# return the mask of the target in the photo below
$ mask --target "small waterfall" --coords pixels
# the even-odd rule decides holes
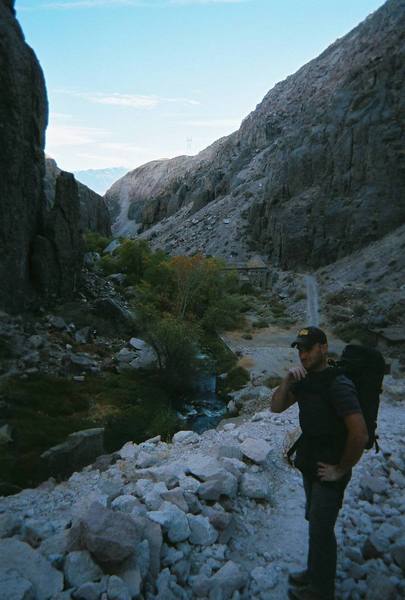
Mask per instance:
[[[306,284],[307,306],[307,320],[309,324],[315,326],[319,327],[319,309],[318,294],[316,278],[312,275],[306,275],[304,279]]]

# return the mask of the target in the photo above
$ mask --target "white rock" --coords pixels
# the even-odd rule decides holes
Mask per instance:
[[[211,589],[220,589],[226,597],[230,597],[233,593],[241,588],[245,585],[247,578],[242,571],[239,565],[238,565],[232,561],[228,561],[211,579]]]
[[[192,431],[180,431],[173,435],[172,441],[175,443],[182,444],[188,444],[195,443],[199,441],[200,437],[196,432]]]
[[[112,501],[111,506],[112,510],[119,510],[123,512],[131,513],[134,508],[139,505],[139,500],[133,496],[128,494],[123,495],[119,496]]]
[[[6,445],[12,442],[13,441],[12,434],[12,429],[11,425],[7,424],[3,424],[5,425],[0,426],[0,445]]]
[[[103,575],[103,573],[99,566],[95,563],[87,551],[75,551],[68,554],[64,563],[64,572],[67,583],[71,587],[78,587],[87,582],[92,582],[100,579]]]
[[[18,572],[20,577],[30,582],[32,586],[36,600],[47,600],[53,595],[55,595],[63,589],[63,575],[52,567],[48,561],[38,552],[25,543],[15,539],[5,539],[0,541],[0,571],[5,572],[5,571]]]
[[[208,456],[204,455],[194,455],[189,461],[187,467],[188,472],[195,476],[204,481],[213,477],[222,475],[224,470],[221,464],[216,460]]]
[[[240,484],[240,491],[243,496],[254,499],[270,499],[270,488],[267,476],[262,474],[243,473]]]
[[[13,569],[0,569],[0,600],[34,600],[34,589],[31,582],[26,579],[17,571]]]
[[[189,538],[190,534],[190,529],[187,518],[184,512],[180,510],[177,506],[168,502],[163,502],[161,510],[157,511],[149,511],[147,514],[152,521],[161,525],[167,533],[169,540],[174,543],[183,541]]]
[[[138,445],[132,442],[127,442],[118,452],[118,453],[122,459],[131,459],[136,458],[136,457],[139,452],[139,450]]]
[[[115,356],[119,362],[128,363],[129,363],[134,360],[137,356],[136,352],[133,351],[126,348],[122,348]]]
[[[208,518],[201,515],[191,515],[191,514],[187,517],[191,532],[189,540],[191,544],[200,545],[210,545],[216,542],[218,534],[214,527],[210,523]]]
[[[248,458],[254,462],[261,464],[265,463],[271,451],[271,447],[268,443],[261,439],[248,438],[241,444],[240,448],[243,454]]]
[[[220,496],[227,496],[230,498],[234,498],[237,493],[237,488],[238,480],[234,475],[222,468],[222,472],[218,475],[209,479],[201,484],[198,490],[198,496],[205,500],[219,500]]]
[[[276,570],[270,567],[257,567],[251,572],[251,576],[258,586],[261,592],[266,592],[270,589],[274,588],[277,584],[279,580],[279,576]]]
[[[107,590],[108,600],[131,600],[131,597],[128,588],[127,584],[119,577],[115,575],[113,575],[109,578]]]

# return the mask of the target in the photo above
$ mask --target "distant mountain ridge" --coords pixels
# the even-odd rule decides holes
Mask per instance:
[[[226,256],[248,252],[247,244],[283,268],[308,268],[330,263],[380,238],[405,221],[404,111],[405,101],[405,0],[390,0],[348,34],[334,43],[318,57],[275,86],[242,124],[238,131],[218,141],[195,157],[171,159],[183,165],[174,178],[171,173],[156,185],[152,162],[133,171],[117,182],[105,196],[110,206],[115,206],[115,217],[120,214],[120,228],[130,230],[132,223],[158,246],[179,253],[192,253],[198,251]],[[142,186],[138,186],[142,172]]]

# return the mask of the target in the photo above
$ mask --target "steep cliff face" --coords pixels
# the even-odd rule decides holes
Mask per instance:
[[[404,134],[405,78],[405,3],[401,0],[391,0],[353,31],[326,50],[321,56],[304,67],[296,74],[274,88],[242,126],[240,135],[249,145],[266,146],[263,159],[265,182],[262,196],[250,212],[252,235],[263,249],[284,266],[298,266],[326,264],[381,237],[405,221],[405,206],[403,201],[405,189]]]
[[[249,235],[255,250],[268,255],[271,261],[285,268],[314,267],[331,262],[381,237],[405,221],[404,111],[405,101],[405,0],[391,0],[343,38],[339,39],[317,58],[274,87],[243,123],[238,131],[203,152],[212,156],[201,163],[196,156],[191,168],[174,182],[161,180],[158,195],[150,193],[148,206],[159,205],[159,210],[152,213],[155,222],[188,204],[190,208],[185,217],[210,203],[208,210],[213,216],[226,205],[229,218],[241,206],[248,219],[245,235]],[[172,230],[177,229],[176,252],[195,248],[188,239],[187,226],[181,211],[178,218],[156,228],[156,237],[162,234],[169,240]],[[228,246],[209,242],[208,251],[226,255],[232,243],[236,247],[241,228],[234,227],[229,233]],[[150,215],[142,220],[144,229],[151,223]],[[209,237],[222,237],[213,227]],[[154,237],[153,229],[148,235]]]
[[[75,179],[78,193],[80,215],[78,228],[83,232],[90,231],[99,233],[106,236],[111,236],[111,218],[104,198],[80,182]],[[59,175],[63,172],[58,167],[56,162],[50,158],[46,158],[46,174],[44,184],[48,207],[53,206],[57,197],[56,190],[56,186]]]
[[[32,254],[32,275],[38,291],[46,297],[55,296],[69,297],[76,288],[78,275],[82,263],[83,247],[81,231],[79,226],[80,220],[80,210],[79,195],[76,182],[72,174],[61,170],[56,179],[53,200],[44,212],[42,231],[34,239]]]
[[[73,175],[60,171],[55,164],[48,163],[47,173],[45,167],[44,145],[48,111],[45,83],[41,68],[32,50],[26,45],[22,31],[15,17],[13,2],[0,0],[0,247],[0,309],[17,312],[48,296],[70,297],[75,289],[82,262],[82,250],[81,231],[91,230],[110,235],[110,221],[108,211],[102,198],[81,184],[77,185]]]
[[[14,16],[13,2],[1,0],[0,5],[0,126],[1,143],[0,164],[0,245],[1,249],[0,272],[0,306],[5,307],[21,307],[32,292],[32,284],[30,270],[31,247],[36,233],[41,226],[42,194],[42,181],[44,173],[44,135],[47,122],[47,100],[44,80],[42,71],[32,50],[25,44],[23,34]]]

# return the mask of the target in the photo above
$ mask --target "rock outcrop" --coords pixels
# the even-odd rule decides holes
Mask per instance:
[[[106,236],[111,236],[111,221],[109,211],[103,197],[98,194],[88,187],[75,179],[78,193],[80,214],[79,223],[79,229],[84,232],[89,231],[96,232]],[[62,172],[58,167],[56,162],[50,158],[46,158],[45,190],[48,207],[54,205],[57,179]]]
[[[0,73],[0,125],[2,152],[0,160],[0,248],[2,256],[0,267],[0,308],[14,312],[20,311],[34,303],[41,297],[60,296],[69,298],[75,290],[83,256],[82,231],[89,230],[110,235],[110,223],[108,211],[102,198],[81,184],[77,184],[72,174],[60,171],[51,160],[45,173],[44,146],[48,112],[45,83],[42,71],[33,51],[25,43],[23,33],[15,17],[14,2],[0,2],[0,62],[2,66]]]
[[[405,0],[388,0],[386,4],[296,73],[274,87],[257,107],[243,122],[239,131],[219,141],[202,153],[212,157],[200,163],[201,154],[187,162],[188,166],[178,177],[160,180],[158,190],[143,178],[142,202],[148,194],[149,201],[138,212],[136,190],[131,187],[129,174],[119,200],[123,211],[129,203],[128,217],[141,214],[143,229],[166,216],[167,221],[145,233],[166,249],[175,248],[177,253],[192,252],[199,248],[206,252],[226,256],[244,246],[237,240],[249,234],[253,246],[283,268],[317,267],[331,262],[382,237],[405,221],[404,195],[405,187],[403,148],[404,60]],[[224,236],[222,218],[200,230],[190,231],[190,212],[198,211],[197,220],[225,216],[230,224]],[[244,224],[244,232],[232,225],[234,221]],[[190,209],[170,218],[173,213],[186,206]],[[142,169],[146,175],[152,167],[146,165]],[[123,180],[112,188],[120,190]]]
[[[33,51],[25,43],[23,33],[14,15],[14,1],[0,1],[0,115],[1,148],[0,167],[0,240],[1,249],[0,274],[0,305],[7,307],[22,307],[27,296],[32,293],[32,283],[30,257],[35,236],[41,225],[42,197],[42,181],[45,169],[43,152],[48,111],[45,84],[42,71]]]

